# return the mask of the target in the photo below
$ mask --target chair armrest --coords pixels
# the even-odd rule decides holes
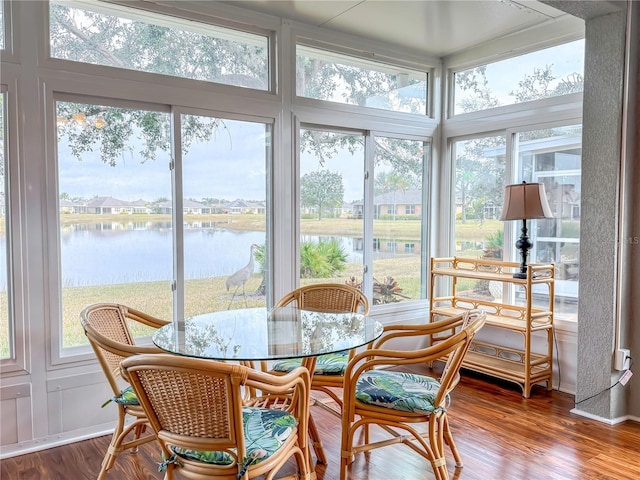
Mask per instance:
[[[137,322],[155,328],[159,328],[172,322],[170,321],[164,320],[150,315],[143,312],[130,307],[123,306],[123,313],[125,318],[136,321]]]
[[[430,343],[439,342],[448,338],[461,329],[466,323],[470,312],[464,312],[464,313],[442,319],[437,321],[424,324],[407,324],[389,325],[385,326],[381,337],[371,344],[371,348],[376,349],[380,349],[391,340],[406,337],[423,337]]]
[[[90,340],[94,340],[94,344],[115,354],[124,357],[146,353],[150,353],[154,354],[161,353],[167,353],[155,346],[129,345],[115,341],[105,336],[93,329],[85,331]]]

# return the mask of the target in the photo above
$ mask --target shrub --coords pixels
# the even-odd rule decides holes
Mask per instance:
[[[328,278],[345,269],[347,258],[340,244],[337,240],[321,240],[317,243],[309,242],[303,242],[301,245],[301,276],[304,278]]]

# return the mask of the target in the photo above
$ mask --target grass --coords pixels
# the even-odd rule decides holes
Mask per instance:
[[[171,320],[173,310],[172,293],[168,281],[156,282],[134,283],[81,287],[69,287],[63,289],[63,320],[64,346],[69,347],[87,343],[79,318],[81,310],[88,305],[101,302],[111,302],[120,303],[138,309],[156,317]],[[226,276],[185,281],[185,315],[188,317],[209,312],[246,307],[241,287],[231,304],[233,291],[227,292],[225,286]],[[403,293],[413,298],[419,298],[419,279],[414,277],[419,270],[418,259],[409,257],[400,259],[376,262],[373,272],[380,271],[393,276],[403,288]],[[266,306],[266,297],[255,293],[260,285],[262,278],[260,274],[254,274],[246,284],[246,306],[251,307]],[[362,265],[350,264],[340,276],[326,279],[302,279],[301,285],[326,281],[343,283],[352,276],[361,279]],[[138,335],[150,333],[142,329],[134,332]]]
[[[172,292],[168,281],[75,287],[62,288],[64,347],[86,344],[86,338],[79,322],[79,314],[86,305],[101,302],[114,302],[128,305],[160,318],[171,319],[173,309]],[[244,307],[245,303],[241,294],[229,305],[233,293],[226,291],[225,276],[185,281],[185,315],[191,316],[213,311]],[[381,282],[387,276],[393,277],[403,289],[402,294],[412,298],[420,298],[420,258],[415,255],[398,255],[393,258],[374,261],[374,276]],[[319,220],[315,219],[301,219],[301,233],[305,235],[362,237],[363,220],[340,218]],[[265,219],[263,215],[221,215],[189,215],[184,220],[188,222],[213,222],[217,227],[241,231],[264,231]],[[89,224],[115,222],[124,225],[143,222],[171,222],[169,215],[93,215],[89,214],[77,215],[65,214],[60,216],[61,227],[77,224]],[[417,220],[374,220],[374,238],[397,239],[419,242],[421,237],[421,223]],[[502,221],[488,220],[481,223],[471,220],[464,224],[458,221],[456,225],[456,239],[464,241],[482,241],[490,234],[502,228]],[[7,298],[6,293],[0,296],[0,358],[8,357],[9,353],[9,338]],[[359,282],[362,278],[362,264],[349,264],[339,277],[327,279],[303,279],[302,284],[329,281],[343,282],[354,276]],[[247,305],[251,307],[266,305],[265,297],[254,293],[261,283],[261,276],[257,273],[246,283]],[[481,255],[481,251],[467,250],[456,254],[475,257]]]

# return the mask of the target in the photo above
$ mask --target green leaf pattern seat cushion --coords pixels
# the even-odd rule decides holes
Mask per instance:
[[[441,384],[435,379],[427,376],[408,373],[377,370],[372,370],[361,373],[356,384],[356,399],[363,403],[402,411],[418,413],[431,413],[435,412],[434,402]]]
[[[241,460],[245,466],[258,463],[272,456],[284,443],[291,434],[297,422],[294,416],[285,411],[250,407],[243,407],[243,422],[247,457]],[[222,465],[228,465],[233,463],[233,455],[223,451],[202,451],[188,450],[175,446],[171,448],[178,456],[188,459],[200,461],[207,463]]]
[[[348,362],[348,352],[346,351],[317,356],[316,366],[314,371],[314,375],[343,375]],[[287,359],[276,362],[273,366],[274,371],[286,373],[291,371],[302,364],[299,359]]]
[[[128,386],[121,392],[120,396],[111,398],[104,403],[102,407],[106,406],[109,402],[113,401],[118,404],[123,405],[139,405],[139,402],[135,393],[135,392],[131,386]]]

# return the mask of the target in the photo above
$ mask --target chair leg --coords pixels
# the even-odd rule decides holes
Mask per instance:
[[[324,450],[320,437],[316,424],[312,415],[309,415],[309,434],[313,448],[316,454],[317,460],[318,462],[326,465],[328,462]]]
[[[309,461],[308,455],[305,455],[301,449],[297,449],[294,453],[295,459],[297,464],[300,477],[299,476],[300,480],[309,480],[313,479],[311,471],[311,465]]]
[[[125,449],[129,449],[135,454],[138,450],[138,445],[155,440],[155,435],[142,436],[146,429],[146,420],[138,418],[125,428],[124,425],[127,414],[124,406],[118,405],[118,419],[106,454],[105,454],[97,480],[104,480],[108,472],[114,465],[117,455]],[[125,443],[125,438],[133,431],[134,433],[134,439]]]
[[[134,430],[134,440],[136,440],[140,439],[146,430],[146,426],[148,426],[144,423],[141,423],[136,426]],[[138,445],[136,445],[131,448],[131,452],[134,453],[138,453]]]
[[[444,428],[444,441],[449,447],[454,457],[455,463],[456,468],[463,468],[463,462],[452,435],[447,417],[445,415]]]
[[[102,462],[101,469],[96,480],[103,480],[106,476],[108,470],[113,466],[116,457],[121,449],[122,436],[126,414],[123,406],[118,405],[118,416],[116,425],[108,448]]]
[[[443,449],[444,437],[444,427],[446,420],[446,414],[440,415],[431,415],[429,418],[429,439],[433,455],[432,465],[436,480],[449,480],[449,478]]]

